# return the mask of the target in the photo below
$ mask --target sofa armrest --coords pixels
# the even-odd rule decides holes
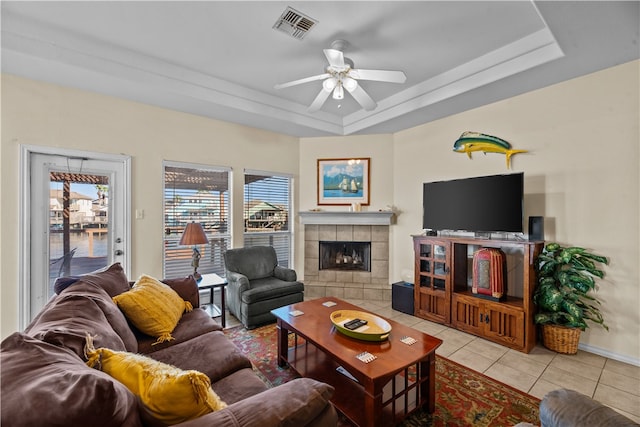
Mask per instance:
[[[250,289],[250,282],[248,278],[244,275],[240,273],[228,271],[226,277],[228,282],[228,286],[233,288],[233,290],[239,294],[249,289]]]
[[[550,392],[545,395],[540,405],[540,421],[542,427],[571,426],[597,426],[626,427],[637,426],[638,424],[620,414],[614,410],[576,391],[567,389],[558,389]]]
[[[274,270],[274,276],[279,279],[290,282],[296,281],[297,279],[297,275],[295,271],[295,270],[287,268],[280,266],[276,266]]]
[[[299,378],[230,405],[226,408],[178,425],[182,427],[219,426],[264,427],[277,426],[305,426],[313,422],[331,404],[329,400],[334,390],[332,386],[307,378]]]
[[[194,309],[199,307],[199,291],[197,283],[192,275],[183,278],[163,279],[162,282],[166,284],[176,291],[181,298],[186,301],[190,302]]]

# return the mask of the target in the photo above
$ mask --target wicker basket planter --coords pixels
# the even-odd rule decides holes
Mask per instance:
[[[581,330],[580,328],[574,328],[551,324],[542,324],[543,345],[549,349],[564,354],[577,354],[578,346]]]

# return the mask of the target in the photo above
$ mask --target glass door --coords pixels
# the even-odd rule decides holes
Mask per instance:
[[[28,216],[24,229],[28,231],[28,259],[22,264],[27,271],[24,292],[24,313],[23,317],[24,327],[54,293],[54,283],[58,277],[82,275],[105,267],[115,262],[121,262],[126,272],[129,257],[128,232],[128,158],[106,158],[100,154],[87,153],[81,156],[30,152],[28,166],[30,170]]]

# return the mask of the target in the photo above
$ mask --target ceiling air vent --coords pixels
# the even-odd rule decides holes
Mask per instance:
[[[315,25],[318,21],[311,18],[301,13],[290,7],[287,7],[286,9],[278,19],[272,28],[283,32],[297,39],[303,39],[306,35]]]

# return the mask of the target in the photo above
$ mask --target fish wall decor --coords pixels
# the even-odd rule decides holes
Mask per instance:
[[[506,164],[508,169],[510,169],[511,156],[518,153],[525,153],[529,150],[517,150],[512,148],[510,143],[500,138],[493,136],[476,132],[466,131],[454,143],[453,151],[460,153],[466,153],[471,160],[471,152],[496,153],[506,154]]]

